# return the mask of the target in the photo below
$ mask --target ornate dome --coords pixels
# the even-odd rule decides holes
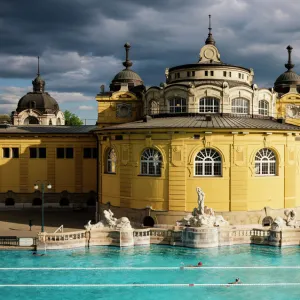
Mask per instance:
[[[130,69],[133,63],[129,60],[128,55],[130,47],[131,47],[129,43],[127,43],[124,45],[126,52],[126,59],[123,63],[124,67],[126,68],[121,71],[114,77],[110,86],[110,90],[112,91],[116,91],[120,89],[122,83],[127,83],[129,88],[130,89],[137,86],[143,85],[143,82],[140,76],[135,72]]]
[[[285,93],[289,92],[290,88],[292,85],[297,86],[295,87],[300,86],[300,75],[299,75],[292,70],[294,66],[292,63],[291,57],[291,53],[293,48],[289,45],[286,49],[288,50],[288,62],[285,66],[288,70],[279,76],[276,80],[274,84],[274,88],[276,92],[281,93]]]
[[[42,113],[55,113],[59,110],[59,106],[56,100],[49,95],[48,93],[44,92],[29,92],[19,100],[18,105],[16,111],[19,113],[24,110],[28,109],[32,109],[37,110]]]
[[[22,111],[29,109],[33,109],[38,111],[42,114],[50,114],[55,113],[59,110],[59,106],[56,100],[50,96],[47,92],[44,92],[45,82],[40,75],[39,62],[39,56],[38,58],[38,69],[37,76],[32,82],[33,88],[33,92],[28,93],[19,100],[18,105],[16,110],[19,114]]]
[[[278,85],[286,84],[287,85],[291,85],[293,84],[300,85],[300,75],[299,75],[293,71],[292,70],[288,70],[279,76],[276,80],[274,86],[275,84],[275,88]]]
[[[138,83],[143,84],[143,82],[140,76],[135,72],[129,69],[124,69],[117,74],[112,81],[113,82],[131,82],[135,81]],[[136,85],[138,85],[137,83]]]

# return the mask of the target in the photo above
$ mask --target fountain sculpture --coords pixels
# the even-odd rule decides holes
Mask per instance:
[[[197,186],[196,190],[198,197],[198,208],[194,208],[193,212],[189,214],[177,223],[177,224],[182,226],[197,227],[218,227],[227,226],[230,224],[220,215],[215,215],[215,213],[213,209],[206,206],[204,206],[205,198],[205,194],[201,188]]]

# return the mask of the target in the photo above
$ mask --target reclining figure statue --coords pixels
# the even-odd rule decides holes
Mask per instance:
[[[132,228],[129,220],[127,217],[123,217],[119,219],[115,218],[113,212],[109,209],[103,211],[103,220],[95,224],[91,224],[91,220],[83,227],[87,230],[90,230],[100,228],[115,229],[119,230],[124,229],[130,229]]]

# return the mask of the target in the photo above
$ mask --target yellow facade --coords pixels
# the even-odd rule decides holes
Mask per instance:
[[[289,93],[284,95],[280,98],[278,100],[276,103],[277,117],[279,119],[284,119],[286,123],[293,124],[299,126],[300,126],[300,94],[296,93]]]
[[[200,186],[206,193],[206,205],[218,211],[241,211],[258,210],[264,207],[279,208],[300,206],[300,144],[299,131],[292,133],[281,132],[265,133],[252,130],[246,133],[233,133],[229,131],[216,131],[211,134],[200,133],[200,139],[193,139],[195,132],[167,132],[163,129],[158,130],[152,130],[151,135],[140,132],[129,135],[123,134],[123,140],[113,140],[114,136],[121,133],[117,131],[111,132],[101,143],[102,163],[100,181],[102,188],[99,195],[102,203],[110,202],[114,206],[134,208],[143,208],[150,206],[157,210],[190,211],[197,206],[196,187]],[[194,175],[194,162],[196,154],[204,148],[216,149],[222,158],[222,177],[203,177]],[[163,158],[161,177],[141,176],[140,158],[143,150],[150,147],[159,150]],[[255,171],[255,156],[258,151],[264,148],[271,149],[276,155],[276,176],[256,176]],[[106,170],[107,152],[111,148],[116,150],[116,174],[108,174]]]
[[[53,189],[45,191],[51,194],[53,202],[59,202],[62,192],[66,191],[70,194],[76,194],[81,195],[83,199],[87,194],[92,191],[96,194],[97,186],[96,180],[97,174],[97,166],[96,159],[83,158],[83,148],[97,148],[95,137],[91,134],[79,135],[70,134],[70,135],[59,136],[44,134],[39,134],[38,136],[10,135],[0,133],[0,134],[1,155],[0,158],[0,192],[1,202],[5,202],[6,193],[10,191],[17,194],[23,194],[16,202],[30,202],[34,191],[33,186],[37,180],[44,180],[51,183]],[[57,148],[73,148],[73,158],[57,158],[56,153]],[[30,148],[46,148],[46,158],[30,158]],[[4,148],[17,148],[19,152],[19,158],[4,158],[3,151]]]
[[[98,102],[98,119],[97,124],[101,127],[103,127],[130,122],[140,119],[142,116],[142,102],[135,94],[128,91],[117,91],[119,92],[98,94],[96,97],[96,101]]]

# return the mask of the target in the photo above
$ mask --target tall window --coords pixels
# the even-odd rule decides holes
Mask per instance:
[[[159,114],[159,103],[157,101],[153,100],[149,103],[149,115]]]
[[[269,114],[269,103],[265,100],[260,100],[259,103],[259,114],[264,116],[268,116]]]
[[[275,154],[272,150],[265,148],[263,148],[256,153],[255,160],[255,173],[256,175],[265,176],[272,176],[276,175],[276,158]]]
[[[207,97],[200,99],[199,104],[199,112],[202,113],[218,113],[219,111],[219,100],[216,98],[210,97]]]
[[[213,149],[209,148],[205,148],[198,153],[195,158],[195,176],[221,176],[222,174],[221,170],[222,164],[222,162],[221,157],[219,153]]]
[[[155,149],[149,148],[145,150],[144,151],[141,156],[141,175],[161,175],[161,171],[162,157],[161,153],[157,150]]]
[[[169,100],[169,108],[170,113],[183,113],[187,112],[186,99],[181,97],[175,97]]]
[[[115,151],[113,148],[110,148],[107,152],[107,173],[115,174],[116,172],[116,161],[117,159]]]
[[[232,113],[241,114],[249,114],[249,101],[247,99],[241,98],[236,98],[232,100]]]

